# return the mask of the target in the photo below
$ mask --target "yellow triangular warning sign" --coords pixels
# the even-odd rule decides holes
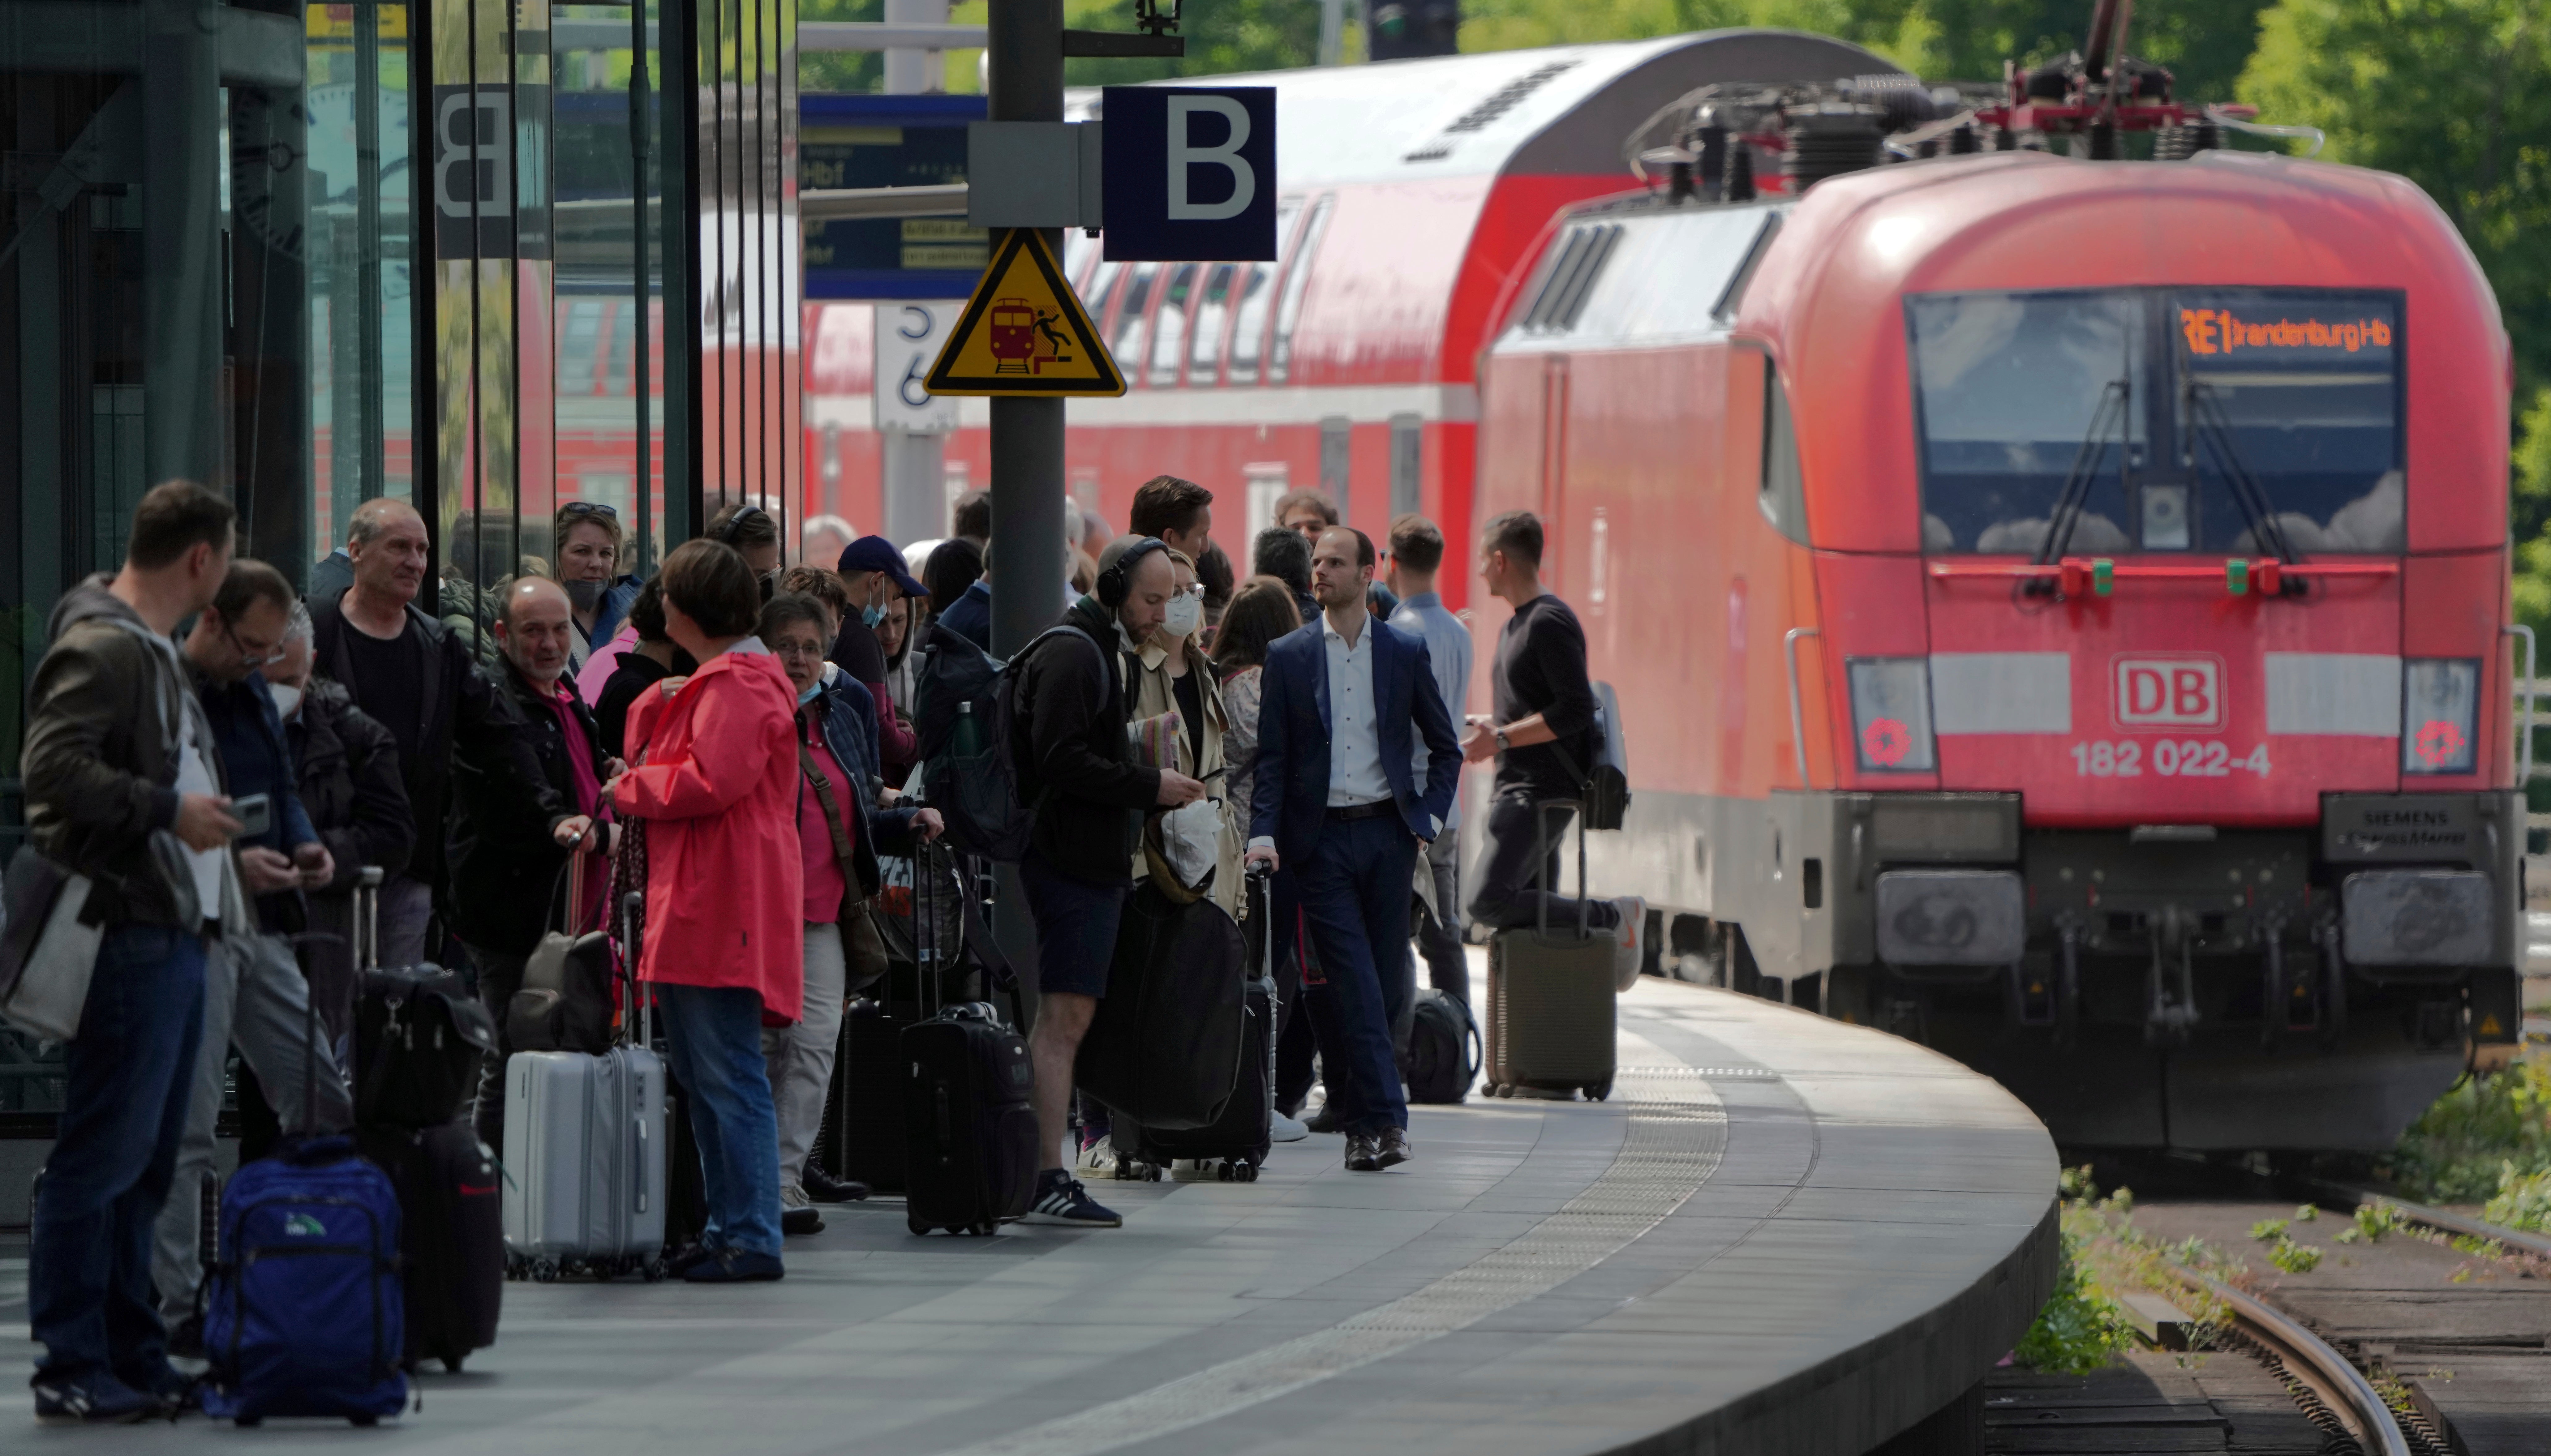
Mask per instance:
[[[2503,1034],[2501,1026],[2494,1013],[2484,1013],[2477,1034],[2483,1037],[2496,1037]]]
[[[1125,393],[1124,379],[1098,338],[1098,331],[1068,284],[1039,232],[1015,228],[1004,234],[982,278],[927,376],[924,387],[932,394],[963,396],[1116,396]]]

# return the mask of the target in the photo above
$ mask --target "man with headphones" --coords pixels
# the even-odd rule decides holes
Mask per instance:
[[[1012,754],[1022,802],[1033,807],[1030,844],[1020,863],[1020,877],[1038,936],[1039,1003],[1030,1042],[1040,1141],[1040,1180],[1027,1221],[1083,1227],[1118,1227],[1121,1217],[1093,1202],[1069,1170],[1063,1150],[1078,1046],[1103,996],[1145,810],[1185,805],[1205,796],[1205,785],[1185,775],[1135,763],[1127,736],[1130,698],[1123,663],[1161,625],[1174,584],[1168,549],[1159,538],[1128,535],[1113,540],[1100,555],[1096,586],[1024,650],[1014,682]]]

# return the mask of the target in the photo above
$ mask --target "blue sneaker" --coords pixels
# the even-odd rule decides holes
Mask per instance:
[[[36,1399],[36,1415],[46,1423],[134,1423],[160,1413],[158,1403],[102,1371],[77,1380],[55,1380],[39,1375],[31,1383]]]
[[[1082,1185],[1065,1169],[1049,1169],[1042,1174],[1037,1197],[1022,1221],[1032,1223],[1083,1228],[1120,1227],[1123,1221],[1120,1215],[1091,1200]]]

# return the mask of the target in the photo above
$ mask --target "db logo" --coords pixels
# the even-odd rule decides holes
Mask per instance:
[[[2222,725],[2221,664],[2215,657],[2191,657],[2116,658],[2114,665],[2114,717],[2119,727],[2218,728]]]

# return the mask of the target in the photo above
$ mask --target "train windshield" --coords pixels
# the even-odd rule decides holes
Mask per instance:
[[[2299,556],[2317,552],[2397,552],[2403,548],[2398,294],[2212,288],[1929,295],[1906,300],[1920,432],[1925,551],[2032,555],[2180,552]]]

